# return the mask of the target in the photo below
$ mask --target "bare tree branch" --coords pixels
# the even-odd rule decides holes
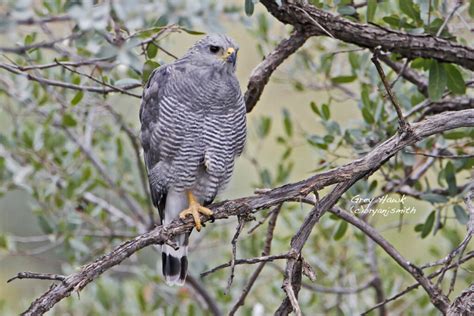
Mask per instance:
[[[404,65],[398,62],[391,60],[388,56],[380,55],[379,58],[381,60],[387,65],[399,74],[408,81],[412,83],[417,87],[418,91],[426,97],[428,97],[428,84],[426,78],[424,78],[418,73],[414,70],[408,67],[404,67]]]
[[[0,47],[0,52],[8,53],[23,54],[31,50],[42,48],[43,49],[54,49],[55,45],[66,40],[76,39],[77,38],[81,37],[83,33],[79,32],[80,33],[74,33],[70,35],[60,38],[47,42],[45,41],[35,44],[13,47]]]
[[[361,177],[366,176],[374,172],[391,157],[405,147],[431,135],[459,127],[474,127],[474,109],[445,113],[429,117],[422,122],[412,124],[413,133],[402,138],[398,135],[393,136],[376,147],[365,156],[338,168],[323,172],[307,179],[299,182],[282,186],[256,196],[221,202],[210,206],[214,213],[214,219],[218,220],[232,216],[247,214],[253,211],[277,205],[283,202],[305,196],[314,190],[336,183],[343,182],[321,201],[320,206],[321,210],[329,209],[348,188]],[[182,221],[178,219],[166,226],[159,226],[151,231],[138,236],[134,239],[121,244],[109,253],[84,266],[76,272],[66,277],[64,281],[49,290],[35,300],[24,314],[29,315],[34,315],[46,312],[62,299],[70,295],[74,291],[79,291],[104,272],[121,262],[142,248],[154,244],[162,244],[171,239],[174,235],[188,231],[193,227],[193,221],[189,219]],[[301,250],[312,228],[319,218],[322,212],[311,212],[308,216],[299,233],[292,242],[292,248]],[[400,258],[396,257],[402,266],[410,272],[414,273],[415,268]],[[415,276],[427,290],[433,290],[429,283],[419,274]],[[447,308],[445,300],[434,300],[438,308]],[[204,223],[210,218],[202,217]]]
[[[208,275],[224,268],[231,267],[232,265],[251,264],[275,261],[273,260],[285,259],[289,257],[289,253],[283,253],[285,254],[273,255],[263,255],[259,257],[250,258],[246,259],[237,259],[233,261],[232,260],[226,263],[217,266],[209,270],[202,273],[201,272],[201,277],[205,277]]]
[[[366,315],[375,309],[390,302],[395,300],[409,292],[419,287],[420,283],[419,284],[418,282],[414,284],[409,286],[404,290],[388,298],[382,302],[363,312],[361,315]],[[464,257],[460,260],[461,264],[466,262],[474,258],[474,252],[470,252]],[[441,274],[442,270],[442,269],[439,270],[432,273],[427,276],[428,279],[432,279]],[[447,268],[449,269],[453,269],[456,265],[457,264],[452,264]]]
[[[66,22],[72,20],[72,19],[69,15],[65,14],[63,15],[51,16],[39,18],[31,18],[14,20],[13,19],[14,23],[22,25],[31,25],[49,23]]]
[[[272,74],[279,65],[292,54],[296,52],[306,41],[309,36],[306,32],[294,31],[289,38],[284,40],[278,44],[276,48],[268,55],[265,58],[252,72],[247,86],[247,90],[244,97],[246,105],[247,112],[251,112],[258,101],[262,93]]]
[[[280,7],[275,0],[262,0],[261,3],[266,7],[269,12],[284,24],[290,24],[296,27],[304,29],[307,32],[314,35],[325,35],[326,33],[321,30],[320,25],[337,39],[345,42],[372,49],[381,45],[382,50],[397,53],[407,58],[412,59],[419,57],[436,59],[441,62],[455,63],[467,69],[474,70],[474,49],[457,43],[429,35],[420,35],[410,34],[399,31],[390,30],[379,26],[356,23],[342,17],[324,11],[302,1],[294,2],[284,1]],[[318,25],[313,22],[313,20],[317,21]]]
[[[406,132],[410,132],[410,128],[408,123],[404,119],[400,105],[387,80],[385,74],[381,65],[378,60],[378,56],[382,53],[380,53],[380,47],[375,47],[373,56],[372,60],[381,78],[382,82],[393,105],[395,109],[398,116],[398,120],[401,131]]]
[[[381,247],[383,248],[385,252],[391,256],[400,266],[413,276],[424,289],[429,296],[432,303],[444,314],[447,310],[450,304],[449,300],[436,285],[432,284],[429,278],[425,277],[421,269],[408,261],[387,241],[372,227],[357,217],[335,206],[333,213],[360,229],[369,237]]]
[[[54,274],[42,273],[24,272],[20,272],[15,276],[7,280],[7,284],[16,279],[31,279],[48,280],[63,281],[66,277],[63,275]]]
[[[255,282],[263,269],[267,262],[268,261],[264,261],[259,264],[257,268],[253,273],[250,278],[247,284],[242,291],[242,292],[238,299],[230,310],[229,315],[233,315],[236,313],[240,306],[243,306],[246,298]],[[270,255],[271,249],[271,243],[273,239],[273,234],[276,224],[276,222],[282,206],[282,204],[278,204],[271,212],[270,219],[268,225],[267,232],[264,245],[264,248],[262,252],[262,256],[266,256]]]
[[[86,91],[102,94],[108,94],[114,92],[122,92],[119,90],[117,90],[117,86],[113,88],[101,86],[97,86],[79,85],[60,81],[54,80],[23,72],[16,66],[3,63],[0,63],[0,68],[4,69],[10,72],[15,74],[25,76],[29,80],[38,82],[45,85],[54,86],[75,90]],[[122,90],[129,90],[137,88],[142,86],[140,82],[135,84],[130,84],[119,88]],[[135,97],[140,98],[140,95],[132,95]]]

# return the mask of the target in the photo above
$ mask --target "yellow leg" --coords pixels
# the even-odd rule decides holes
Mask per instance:
[[[196,199],[191,191],[187,191],[187,194],[189,203],[189,207],[181,212],[179,215],[180,218],[184,220],[187,215],[192,215],[194,219],[195,225],[197,231],[200,231],[202,226],[201,223],[200,217],[200,213],[209,216],[213,215],[213,212],[209,209],[200,205],[198,201]]]

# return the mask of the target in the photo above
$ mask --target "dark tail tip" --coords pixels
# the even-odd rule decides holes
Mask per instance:
[[[168,285],[178,285],[180,286],[184,284],[187,275],[187,271],[188,263],[187,256],[183,256],[180,258],[174,257],[172,254],[162,253],[162,268],[163,274]]]

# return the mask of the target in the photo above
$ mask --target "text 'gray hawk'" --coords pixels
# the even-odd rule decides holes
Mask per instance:
[[[235,72],[238,47],[232,39],[224,35],[216,34],[207,36],[194,44],[184,56],[169,64],[157,68],[151,75],[144,89],[140,111],[141,137],[153,204],[158,208],[162,224],[167,224],[178,217],[185,218],[188,214],[193,216],[197,230],[201,230],[200,214],[213,215],[207,207],[230,180],[236,157],[242,153],[246,136],[246,112],[243,98]],[[180,248],[176,250],[165,244],[162,248],[162,262],[163,272],[166,282],[171,285],[183,285],[187,272],[187,251],[189,234],[175,236],[174,240]]]

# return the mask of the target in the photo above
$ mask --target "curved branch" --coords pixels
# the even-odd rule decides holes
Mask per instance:
[[[280,6],[273,0],[262,0],[261,2],[267,9],[270,13],[283,23],[292,25],[313,34],[324,35],[328,32],[336,38],[345,42],[372,49],[381,46],[382,50],[401,54],[403,56],[412,59],[419,57],[426,58],[432,58],[442,62],[454,63],[471,70],[474,70],[474,49],[470,47],[464,46],[451,41],[429,35],[418,35],[397,31],[390,30],[379,26],[358,23],[352,22],[342,17],[333,15],[308,4],[301,2],[295,2],[295,4],[290,4],[286,2]]]
[[[376,147],[365,156],[341,167],[324,172],[299,182],[282,186],[259,195],[221,202],[209,206],[214,212],[214,220],[219,220],[233,216],[247,214],[256,210],[267,208],[288,201],[305,196],[314,190],[339,182],[345,182],[341,187],[345,188],[348,182],[352,182],[363,174],[368,175],[374,172],[387,160],[405,147],[434,134],[457,128],[474,126],[474,109],[455,112],[448,112],[432,116],[421,122],[412,124],[412,133],[401,137],[398,133]],[[52,287],[32,303],[28,309],[22,315],[38,315],[47,311],[64,298],[69,296],[75,291],[79,291],[110,268],[118,264],[139,250],[153,244],[161,244],[165,243],[177,234],[189,231],[193,228],[193,220],[189,218],[183,221],[178,218],[166,226],[159,226],[148,232],[140,235],[133,239],[123,243],[107,254],[102,256],[91,263],[85,265],[77,272],[66,277],[63,282]],[[329,205],[333,203],[334,199],[326,197]],[[206,217],[202,217],[203,223],[210,220]]]
[[[448,309],[450,304],[449,300],[436,285],[433,284],[423,273],[421,269],[412,264],[407,260],[386,240],[371,226],[355,216],[335,206],[331,212],[353,225],[362,231],[375,242],[401,266],[405,270],[413,276],[416,280],[425,290],[429,296],[431,301],[444,315]]]
[[[281,41],[273,51],[265,57],[265,59],[253,70],[248,83],[244,98],[245,100],[247,112],[251,112],[258,101],[262,93],[265,86],[268,82],[271,75],[280,64],[292,54],[296,52],[306,41],[311,36],[306,32],[297,31],[293,32],[289,38]]]

